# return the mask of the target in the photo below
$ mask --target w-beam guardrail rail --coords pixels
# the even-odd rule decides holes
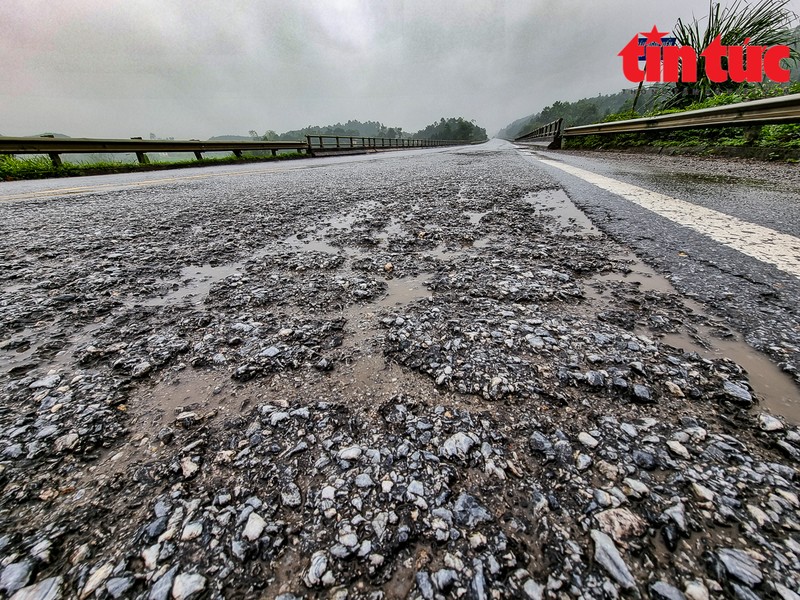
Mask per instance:
[[[209,152],[229,151],[241,158],[244,151],[255,151],[270,150],[274,157],[279,150],[292,150],[309,153],[308,145],[302,141],[209,141],[187,140],[144,140],[140,138],[124,139],[57,138],[48,136],[32,137],[0,137],[0,154],[47,154],[55,166],[61,165],[60,154],[77,153],[135,153],[139,162],[146,165],[149,161],[146,153],[177,152],[192,152],[199,161],[203,158],[202,153]]]
[[[349,136],[323,135],[306,135],[308,148],[312,154],[316,152],[359,151],[372,151],[435,147],[459,145],[467,145],[471,142],[460,140],[436,140],[401,138],[384,138]]]
[[[540,127],[519,137],[515,138],[514,142],[527,143],[542,143],[546,144],[548,148],[553,149],[561,148],[561,142],[563,119],[559,118],[557,120]]]
[[[774,124],[800,123],[800,93],[783,96],[672,114],[565,128],[562,133],[563,138],[590,135],[628,133],[639,133],[680,129],[726,127],[745,127]]]
[[[375,138],[351,136],[315,135],[306,137],[306,141],[231,141],[167,140],[145,140],[140,138],[122,139],[58,138],[51,136],[25,137],[0,137],[0,154],[47,154],[55,166],[62,165],[60,154],[79,153],[135,153],[139,162],[143,164],[149,163],[147,153],[180,152],[191,152],[200,161],[204,152],[231,151],[236,157],[242,157],[242,152],[270,150],[274,157],[279,150],[293,150],[313,156],[315,151],[371,151],[463,145],[470,144],[466,141]]]

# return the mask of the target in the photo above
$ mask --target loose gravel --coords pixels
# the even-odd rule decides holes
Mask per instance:
[[[685,298],[577,211],[553,180],[511,151],[480,147],[278,173],[180,182],[3,205],[0,284],[0,594],[19,599],[82,598],[193,599],[208,598],[615,598],[622,596],[701,600],[712,597],[796,599],[800,591],[800,431],[791,411],[776,409],[767,390],[733,359],[702,352],[717,340],[737,340],[736,331]]]

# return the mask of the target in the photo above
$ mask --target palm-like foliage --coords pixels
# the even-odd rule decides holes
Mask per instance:
[[[796,42],[797,32],[790,29],[798,16],[786,7],[791,0],[760,0],[750,3],[745,0],[736,0],[730,5],[724,8],[717,2],[710,0],[707,18],[699,19],[693,18],[691,22],[677,21],[673,33],[679,44],[690,46],[701,52],[719,35],[723,45],[743,45],[746,39],[750,38],[749,45],[769,46],[776,45],[791,45]],[[721,92],[730,93],[742,85],[736,82],[714,83],[709,80],[705,72],[705,60],[698,55],[696,83],[676,83],[665,104],[666,107],[675,107],[699,101]],[[797,61],[798,53],[792,49],[792,60]],[[722,65],[727,67],[725,58]]]

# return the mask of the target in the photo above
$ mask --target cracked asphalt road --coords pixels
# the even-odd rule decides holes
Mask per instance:
[[[622,595],[697,599],[715,596],[796,598],[800,588],[800,501],[798,493],[797,281],[540,162],[505,142],[477,146],[186,172],[0,185],[0,370],[0,594],[15,598],[612,598]],[[709,206],[796,236],[796,167],[569,153],[541,154]],[[769,188],[773,214],[751,199],[765,178],[779,182]],[[729,201],[727,168],[746,173],[732,187],[755,208]],[[690,171],[703,185],[687,186]]]

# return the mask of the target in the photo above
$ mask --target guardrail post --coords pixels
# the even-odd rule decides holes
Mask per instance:
[[[200,151],[195,151],[194,153],[196,160],[203,160],[202,152]]]
[[[137,159],[140,164],[149,164],[150,161],[145,152],[141,151],[135,152]],[[142,137],[131,137],[130,140],[142,140]]]
[[[314,155],[311,139],[311,135],[306,135],[306,153],[311,156],[313,157]]]
[[[233,150],[233,153],[236,158],[242,158],[242,151],[240,150]]]
[[[61,167],[63,164],[61,159],[58,153],[49,153],[48,155],[52,163],[55,168]]]
[[[271,155],[274,157],[278,156],[277,155],[277,149],[271,149]]]
[[[561,149],[562,145],[562,134],[563,118],[559,118],[558,120],[554,122],[554,130],[553,134],[554,138],[552,142],[546,147],[549,149]]]

